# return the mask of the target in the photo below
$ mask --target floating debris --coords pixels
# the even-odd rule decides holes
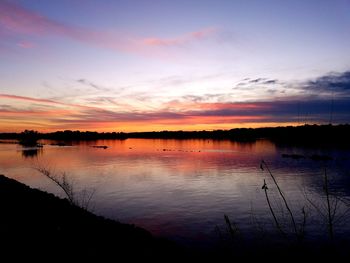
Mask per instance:
[[[101,145],[96,145],[91,147],[96,148],[98,148],[107,149],[108,147],[109,146]]]

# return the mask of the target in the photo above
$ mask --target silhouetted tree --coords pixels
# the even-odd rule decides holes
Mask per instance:
[[[38,144],[37,142],[39,138],[39,135],[37,131],[31,130],[26,130],[21,133],[20,134],[20,138],[19,142],[22,146],[31,147],[37,146]]]

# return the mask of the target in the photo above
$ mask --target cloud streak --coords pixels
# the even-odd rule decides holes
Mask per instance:
[[[110,91],[110,89],[108,88],[103,87],[100,85],[98,85],[86,79],[82,79],[84,78],[76,80],[78,83],[88,86],[89,86],[99,91]]]
[[[163,48],[186,45],[192,42],[199,41],[210,37],[216,33],[217,29],[213,27],[204,28],[197,31],[191,32],[172,38],[148,37],[144,38],[131,36],[126,34],[98,31],[67,24],[57,21],[16,4],[5,1],[0,1],[0,29],[19,35],[43,37],[48,36],[57,36],[72,39],[87,44],[103,48],[126,52],[147,54],[150,48]],[[33,47],[34,43],[26,41],[18,43],[19,47],[28,48]]]
[[[22,100],[32,102],[37,102],[53,104],[62,105],[67,106],[67,104],[65,103],[55,101],[48,99],[35,98],[31,97],[22,96],[7,94],[0,94],[0,98],[7,99]]]
[[[83,105],[66,103],[54,100],[48,99],[36,98],[25,96],[21,96],[9,94],[0,94],[0,99],[3,99],[24,101],[36,103],[36,102],[41,103],[52,105],[61,106],[65,106],[78,108],[83,109],[96,109],[95,107]]]

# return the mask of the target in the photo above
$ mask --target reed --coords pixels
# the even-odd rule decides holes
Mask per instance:
[[[297,239],[299,239],[299,234],[297,228],[295,219],[292,211],[287,201],[285,196],[276,180],[274,175],[272,173],[267,164],[264,160],[262,160],[260,166],[261,169],[264,170],[264,166],[265,167],[272,179],[279,193],[290,216],[293,228],[295,234]],[[266,185],[265,180],[264,181],[264,185]],[[266,188],[265,192],[266,194],[266,190],[267,190]]]

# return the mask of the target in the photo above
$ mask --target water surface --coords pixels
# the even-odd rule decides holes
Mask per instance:
[[[262,187],[264,178],[268,184],[270,197],[277,212],[281,212],[283,207],[268,172],[259,168],[263,158],[275,176],[292,207],[298,221],[301,221],[301,210],[304,205],[308,213],[307,229],[309,238],[321,236],[327,233],[325,224],[305,199],[305,194],[320,205],[324,205],[323,177],[326,167],[330,180],[332,189],[342,198],[347,199],[350,195],[349,175],[350,167],[350,151],[346,149],[325,149],[279,146],[267,140],[262,140],[252,143],[241,143],[230,141],[200,140],[129,139],[125,140],[105,140],[82,142],[73,142],[71,146],[50,145],[53,141],[42,141],[45,147],[37,149],[25,149],[17,144],[0,144],[0,173],[34,187],[42,189],[63,197],[65,196],[52,182],[33,168],[42,166],[56,174],[65,173],[74,186],[77,193],[84,189],[94,189],[95,193],[90,206],[96,214],[128,223],[133,223],[146,229],[159,236],[164,236],[188,244],[206,244],[217,242],[219,238],[218,227],[225,235],[225,223],[222,215],[227,214],[237,225],[242,233],[248,237],[253,236],[260,228],[273,229],[273,223]],[[350,232],[345,220],[339,220],[336,230],[339,235],[345,235]],[[307,157],[315,154],[331,156],[331,161],[314,161]],[[281,153],[305,155],[302,159],[282,158]],[[288,228],[289,220],[285,210],[284,215],[279,215]],[[107,145],[107,149],[91,147],[95,145]]]

